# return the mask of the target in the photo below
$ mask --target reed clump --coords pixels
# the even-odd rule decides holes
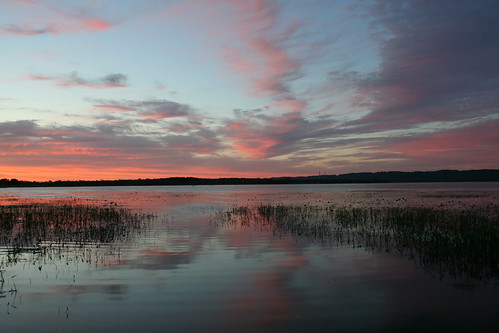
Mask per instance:
[[[499,280],[499,206],[474,207],[463,209],[448,209],[436,207],[346,207],[303,205],[262,205],[253,208],[243,207],[234,208],[218,220],[223,223],[233,225],[247,225],[254,224],[270,227],[276,232],[294,234],[338,246],[364,247],[370,250],[396,253],[415,260],[417,264],[430,272],[439,276],[449,275],[458,278],[468,278],[480,280]]]
[[[95,205],[46,203],[29,203],[31,204],[8,205],[0,206],[0,251],[8,253],[8,262],[16,261],[17,256],[23,253],[49,253],[53,255],[64,248],[70,247],[75,248],[82,248],[88,245],[96,245],[117,242],[124,242],[130,240],[134,234],[155,218],[153,215],[135,212],[129,209],[117,207],[108,207]]]

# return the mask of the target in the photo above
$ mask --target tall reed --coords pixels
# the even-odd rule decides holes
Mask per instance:
[[[249,225],[254,224],[272,229],[274,233],[288,233],[305,237],[335,246],[344,246],[363,247],[373,251],[392,252],[412,259],[429,272],[438,276],[449,275],[456,278],[469,278],[479,280],[499,280],[499,206],[475,207],[464,209],[447,209],[435,207],[348,207],[297,205],[261,205],[256,207],[237,207],[218,216],[217,222],[227,225]]]
[[[53,203],[49,204],[33,203],[25,204],[0,206],[0,252],[7,252],[7,258],[3,263],[4,265],[18,260],[19,255],[26,253],[32,253],[55,256],[66,248],[83,248],[87,246],[97,246],[117,242],[125,242],[130,240],[134,233],[138,232],[149,222],[154,219],[154,215],[135,212],[126,208],[64,203]]]

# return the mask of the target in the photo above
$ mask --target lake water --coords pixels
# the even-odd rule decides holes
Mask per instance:
[[[425,183],[411,184],[187,186],[47,188],[0,188],[0,205],[17,205],[31,203],[73,203],[130,209],[155,214],[155,219],[126,232],[126,236],[101,241],[93,239],[87,243],[44,244],[44,251],[30,250],[13,252],[4,239],[0,246],[0,329],[4,332],[160,332],[232,331],[243,332],[434,332],[499,332],[499,276],[489,276],[483,280],[450,276],[421,266],[417,261],[395,253],[323,241],[285,232],[278,232],[270,225],[220,223],[220,213],[235,207],[257,207],[261,205],[296,205],[348,207],[441,207],[452,209],[481,206],[496,209],[499,205],[499,183]]]

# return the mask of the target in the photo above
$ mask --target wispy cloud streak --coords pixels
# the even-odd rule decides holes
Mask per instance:
[[[6,35],[21,36],[30,36],[50,34],[61,34],[83,32],[96,32],[110,29],[113,25],[113,23],[90,12],[81,8],[69,6],[65,6],[67,10],[63,10],[57,6],[53,6],[46,2],[40,1],[6,1],[5,6],[9,6],[20,7],[22,11],[26,13],[26,18],[18,22],[5,24],[0,27],[0,32]]]
[[[235,18],[232,26],[238,43],[226,45],[224,55],[227,60],[229,68],[250,80],[252,87],[252,93],[258,96],[268,96],[280,101],[284,104],[288,101],[298,101],[291,90],[289,84],[302,76],[300,62],[292,57],[286,47],[286,43],[292,40],[296,31],[299,27],[298,23],[290,23],[287,27],[279,28],[277,16],[279,9],[278,5],[271,1],[228,1],[232,5]],[[305,106],[304,100],[298,103],[294,103],[286,111],[302,111]]]
[[[87,79],[82,77],[76,70],[67,75],[57,77],[55,76],[31,75],[27,78],[30,80],[37,81],[52,81],[56,86],[65,87],[83,87],[97,89],[104,89],[121,88],[129,86],[127,83],[128,79],[127,75],[121,73],[117,73],[109,74],[99,78],[95,79]]]
[[[496,114],[499,107],[499,93],[497,86],[497,60],[499,56],[499,25],[497,21],[498,3],[493,1],[468,2],[440,1],[433,2],[403,1],[397,3],[378,1],[376,6],[371,8],[371,12],[377,19],[372,23],[388,36],[381,49],[382,63],[378,72],[350,77],[359,90],[356,99],[358,105],[371,109],[370,113],[354,123],[366,130],[375,130],[407,127],[437,121],[454,121]]]
[[[352,4],[344,1],[204,0],[131,2],[7,0],[0,2],[0,34],[9,42],[2,54],[8,60],[0,78],[2,93],[0,111],[6,116],[0,124],[0,172],[40,167],[60,168],[84,166],[106,175],[111,164],[119,176],[132,169],[138,176],[143,169],[149,175],[201,175],[248,175],[288,173],[335,172],[495,167],[497,163],[499,100],[497,60],[499,56],[499,3],[491,0],[469,1],[369,0]]]
[[[163,119],[178,118],[197,117],[196,111],[189,105],[167,100],[161,100],[153,99],[140,101],[122,100],[104,100],[99,99],[95,100],[90,100],[96,109],[103,110],[110,112],[115,111],[133,114],[145,121],[155,121]]]

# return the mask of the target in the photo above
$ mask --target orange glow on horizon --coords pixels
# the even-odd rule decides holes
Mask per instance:
[[[186,168],[182,170],[155,169],[121,168],[82,168],[70,166],[65,167],[35,167],[15,166],[7,167],[5,166],[0,168],[0,179],[16,179],[24,181],[68,181],[87,180],[91,181],[100,180],[139,179],[148,179],[178,177],[213,178],[264,178],[284,176],[302,176],[305,174],[291,173],[284,174],[276,172],[263,172],[259,171],[249,172],[241,172],[224,169],[209,169],[198,167]]]

